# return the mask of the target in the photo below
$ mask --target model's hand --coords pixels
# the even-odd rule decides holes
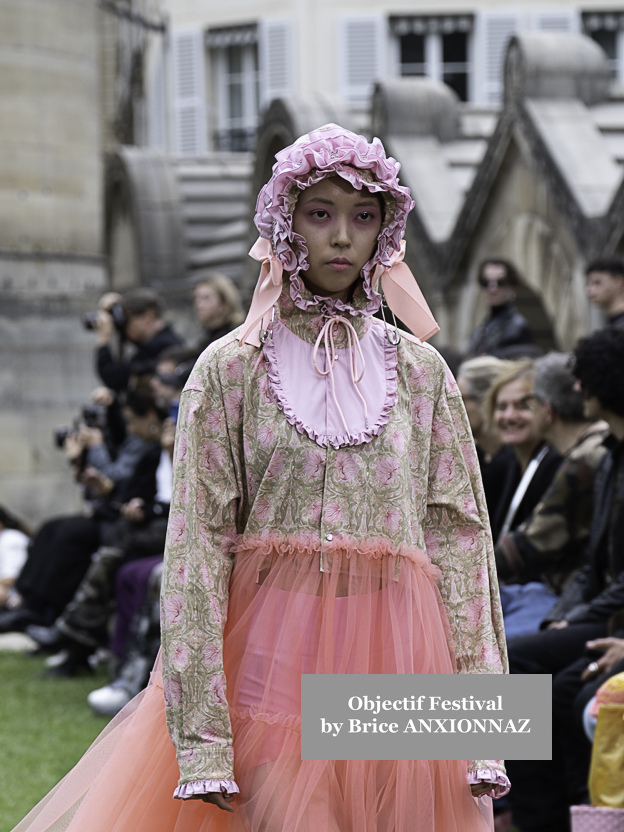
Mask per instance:
[[[624,639],[613,637],[592,640],[586,643],[588,650],[605,650],[605,654],[590,664],[583,673],[581,677],[583,681],[602,675],[611,671],[615,664],[624,659]]]
[[[232,805],[237,795],[218,792],[210,792],[210,793],[194,796],[200,799],[204,802],[210,803],[227,812],[233,813],[234,809]]]
[[[494,787],[494,783],[484,782],[483,781],[475,784],[471,784],[471,790],[473,797],[479,797],[490,794]]]
[[[569,622],[565,620],[560,621],[554,621],[550,623],[547,627],[548,630],[554,630],[563,629],[569,626]]]

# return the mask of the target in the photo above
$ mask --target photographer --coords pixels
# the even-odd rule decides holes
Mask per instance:
[[[118,570],[127,562],[142,561],[134,571],[140,580],[147,582],[154,565],[153,557],[163,553],[171,497],[172,473],[171,461],[175,431],[175,422],[172,416],[176,414],[180,393],[195,363],[196,353],[180,347],[172,347],[161,353],[151,385],[160,414],[170,413],[169,418],[165,419],[159,436],[160,446],[158,453],[150,457],[150,462],[139,482],[137,474],[131,479],[122,496],[121,514],[107,540],[107,544],[100,547],[74,597],[53,627],[29,626],[26,632],[44,648],[51,650],[65,649],[67,658],[46,675],[73,675],[87,666],[88,656],[99,646],[107,643],[109,617],[115,608],[115,582]],[[121,608],[116,633],[116,655],[122,660],[132,616]],[[126,688],[117,686],[109,690],[108,686],[98,696],[110,706],[110,701],[130,701]],[[120,632],[122,622],[126,622],[125,631]]]
[[[99,310],[95,316],[89,316],[85,321],[86,326],[95,330],[98,344],[96,355],[97,372],[108,388],[117,391],[125,390],[132,376],[150,375],[154,372],[155,362],[160,353],[168,347],[183,344],[182,340],[163,319],[163,306],[161,298],[149,288],[139,288],[128,291],[122,296],[116,293],[107,293],[100,299]],[[121,343],[119,360],[114,358],[111,345],[115,332],[118,332]],[[126,341],[138,347],[133,355],[127,359],[123,354]]]
[[[82,426],[66,440],[66,451],[72,459],[77,478],[87,488],[88,510],[84,515],[58,517],[46,522],[35,537],[28,559],[15,585],[21,601],[15,608],[0,614],[0,632],[23,630],[30,624],[48,624],[58,616],[73,597],[91,562],[92,555],[108,539],[122,504],[127,500],[131,481],[135,490],[150,486],[160,458],[160,437],[162,417],[152,400],[137,394],[128,394],[124,407],[127,435],[113,460],[100,429]]]

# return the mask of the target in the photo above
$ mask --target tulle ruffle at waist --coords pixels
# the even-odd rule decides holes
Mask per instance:
[[[395,544],[389,539],[380,537],[376,538],[358,539],[342,534],[333,534],[331,540],[322,540],[317,534],[306,532],[296,535],[281,535],[275,531],[259,535],[240,535],[233,539],[230,548],[230,554],[258,558],[260,570],[271,562],[274,557],[296,559],[308,562],[318,560],[318,569],[337,568],[343,560],[348,566],[350,572],[354,570],[354,562],[361,560],[366,569],[370,568],[370,562],[388,560],[392,560],[394,565],[394,578],[399,579],[401,561],[408,561],[417,566],[427,578],[436,583],[440,577],[440,570],[430,560],[426,552],[416,546],[403,543]]]

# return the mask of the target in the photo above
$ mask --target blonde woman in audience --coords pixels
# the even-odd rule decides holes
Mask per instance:
[[[490,389],[503,373],[508,371],[514,364],[488,355],[469,359],[460,365],[457,377],[458,386],[462,395],[476,447],[490,519],[494,517],[504,482],[509,468],[514,462],[514,452],[510,447],[503,444],[499,431],[489,422],[485,407],[486,398]]]

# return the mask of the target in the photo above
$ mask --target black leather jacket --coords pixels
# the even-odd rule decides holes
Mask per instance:
[[[611,436],[604,441],[609,450],[597,469],[594,490],[594,507],[588,549],[585,563],[576,578],[563,594],[542,624],[543,627],[552,621],[565,620],[571,623],[584,623],[605,621],[624,607],[624,440],[618,441]]]
[[[502,306],[492,308],[490,317],[480,326],[475,330],[471,337],[468,349],[468,355],[475,356],[490,354],[496,355],[499,350],[512,346],[533,343],[533,337],[527,321],[520,313],[513,302]]]

